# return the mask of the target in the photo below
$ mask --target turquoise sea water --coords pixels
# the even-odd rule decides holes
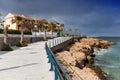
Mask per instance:
[[[108,73],[108,75],[107,80],[120,80],[120,39],[118,36],[117,38],[115,37],[116,38],[112,37],[107,38],[109,37],[104,37],[100,39],[104,39],[117,42],[119,43],[115,45],[109,47],[109,49],[100,51],[96,57],[95,58],[95,65],[97,65],[101,67],[104,71]]]

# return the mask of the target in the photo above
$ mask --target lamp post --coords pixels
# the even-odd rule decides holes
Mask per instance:
[[[34,28],[34,32],[35,38],[35,42],[37,42],[37,37],[36,33],[37,27],[37,22],[35,20]]]

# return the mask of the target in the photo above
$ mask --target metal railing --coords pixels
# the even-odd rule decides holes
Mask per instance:
[[[47,61],[51,64],[50,71],[54,71],[55,73],[55,79],[53,80],[72,80],[68,72],[63,68],[62,63],[61,65],[59,61],[58,61],[53,53],[50,48],[64,42],[65,41],[69,40],[72,38],[70,37],[58,37],[60,38],[51,39],[53,40],[48,40],[48,42],[46,44],[46,50],[48,57],[49,61]]]

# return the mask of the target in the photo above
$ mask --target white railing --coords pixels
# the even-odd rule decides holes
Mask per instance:
[[[34,35],[42,37],[44,37],[45,32],[44,34],[44,32],[32,32],[33,37]],[[46,35],[47,37],[51,37],[52,35],[52,33],[50,32],[46,32]],[[55,32],[53,32],[53,37],[57,37],[57,33]]]
[[[57,37],[59,38],[50,39],[47,41],[47,45],[50,47],[52,47],[64,42],[72,38],[73,37]]]

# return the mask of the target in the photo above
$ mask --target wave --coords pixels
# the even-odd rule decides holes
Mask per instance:
[[[92,54],[101,55],[105,55],[103,54],[108,53],[109,49],[102,49],[96,50],[98,49],[94,48],[94,53]]]
[[[98,52],[97,49],[94,49],[95,52],[94,52],[96,55],[95,59],[95,63],[94,64],[101,67],[101,69],[102,69],[108,74],[107,79],[108,80],[120,80],[120,74],[119,76],[120,68],[120,56],[119,52],[120,46],[120,42],[117,42],[117,45],[110,46],[108,49],[100,49]]]
[[[118,65],[107,65],[108,69],[109,68],[117,69],[120,68],[120,66]]]
[[[120,42],[118,42],[116,43],[120,45]]]

